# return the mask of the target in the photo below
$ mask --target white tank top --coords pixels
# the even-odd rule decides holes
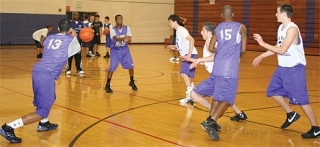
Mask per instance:
[[[212,54],[214,53],[209,52],[209,50],[207,48],[207,40],[203,48],[203,57],[207,57],[211,55]],[[214,62],[204,62],[205,67],[208,72],[211,73],[212,71]],[[210,38],[208,41],[210,42]]]
[[[300,64],[306,65],[306,62],[304,50],[302,39],[298,26],[295,23],[291,22],[284,28],[283,29],[283,24],[280,25],[278,29],[278,33],[277,44],[279,46],[281,46],[283,42],[286,37],[286,33],[289,28],[292,27],[296,27],[298,30],[299,40],[297,45],[295,44],[291,44],[291,45],[287,51],[287,52],[282,55],[278,54],[278,65],[282,67],[292,67],[297,65]]]

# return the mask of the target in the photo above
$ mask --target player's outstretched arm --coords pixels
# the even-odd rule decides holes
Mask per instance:
[[[259,45],[275,53],[280,54],[284,54],[289,48],[293,42],[295,38],[297,38],[298,33],[298,29],[294,27],[290,27],[287,31],[286,33],[286,37],[281,45],[282,46],[274,46],[264,42],[262,38],[259,34],[253,34],[253,38],[259,43]]]
[[[193,62],[190,66],[189,69],[192,69],[199,65],[200,63],[209,62],[213,62],[214,58],[214,55],[216,54],[211,54],[210,56],[202,58],[198,58],[195,60]]]
[[[168,49],[177,50],[177,47],[174,45],[169,45],[165,48]]]
[[[259,64],[262,60],[264,58],[272,55],[275,54],[274,52],[270,51],[266,51],[266,52],[260,55],[254,59],[252,63],[253,67],[255,67],[259,66]]]

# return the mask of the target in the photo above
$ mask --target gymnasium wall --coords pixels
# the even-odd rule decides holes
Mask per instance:
[[[97,12],[100,16],[100,21],[104,21],[104,16],[109,16],[111,24],[115,25],[114,17],[117,13],[123,15],[124,19],[124,24],[130,26],[132,31],[132,43],[163,43],[163,39],[173,33],[168,25],[167,18],[169,15],[173,13],[174,8],[174,4],[173,0],[109,0],[29,0],[0,0],[0,18],[1,22],[0,27],[0,43],[10,44],[34,44],[32,37],[31,38],[33,32],[44,27],[48,24],[55,26],[52,33],[57,32],[56,29],[58,22],[61,18],[66,18],[66,6],[69,6],[70,11]],[[105,39],[103,35],[102,41],[103,43]]]
[[[253,33],[259,33],[263,38],[265,42],[272,44],[276,44],[277,29],[280,23],[278,23],[275,15],[278,4],[288,3],[292,5],[294,12],[292,20],[294,22],[299,26],[304,42],[305,50],[307,54],[313,54],[320,55],[319,42],[320,44],[319,37],[320,30],[319,23],[319,9],[320,1],[316,0],[251,0],[215,0],[215,4],[210,4],[208,0],[175,0],[174,12],[179,15],[188,19],[187,23],[185,26],[197,41],[196,42],[196,46],[202,46],[204,41],[203,41],[200,33],[204,22],[210,21],[218,24],[223,20],[220,15],[220,11],[223,6],[227,4],[233,6],[234,12],[234,20],[242,23],[246,25],[248,30],[248,49],[265,51],[266,50],[257,45],[256,41],[254,41],[252,37]],[[171,42],[167,38],[165,42],[169,43]]]

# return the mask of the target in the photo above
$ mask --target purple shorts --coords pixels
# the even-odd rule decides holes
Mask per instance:
[[[122,67],[124,69],[130,69],[134,68],[133,61],[128,47],[122,47],[120,48],[111,48],[110,53],[110,64],[109,71],[114,72],[118,66],[120,63]]]
[[[106,35],[106,41],[105,46],[109,48],[110,48],[111,40],[110,35]]]
[[[182,62],[180,70],[180,74],[183,74],[181,73],[188,75],[188,77],[193,78],[194,78],[195,71],[195,67],[194,69],[189,69],[189,68],[192,63],[193,62],[189,62],[183,61]],[[191,58],[192,58],[196,59],[198,55],[196,54],[191,54]]]
[[[293,67],[282,67],[278,66],[275,71],[269,84],[266,95],[269,97],[276,96],[282,96],[290,99],[290,104],[303,105],[309,104],[309,98],[306,86],[306,75],[305,66],[301,64],[299,64]]]
[[[236,78],[227,78],[219,76],[212,76],[212,75],[204,81],[199,84],[194,88],[194,92],[200,95],[209,96],[213,96],[214,100],[222,102],[227,102],[231,105],[235,104],[234,103],[237,91],[238,83],[238,79]]]
[[[45,73],[37,72],[33,71],[32,76],[32,83],[34,96],[34,100],[33,103],[36,108],[36,113],[42,117],[45,118],[47,118],[49,114],[51,108],[56,98],[55,89],[55,81],[54,77],[51,76],[50,73]]]

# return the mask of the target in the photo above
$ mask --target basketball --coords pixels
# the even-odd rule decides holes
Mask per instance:
[[[82,30],[81,28],[80,35],[79,33],[80,39],[84,42],[90,42],[94,37],[94,31],[90,28],[83,28]]]
[[[103,34],[108,35],[110,32],[110,30],[106,28],[105,30],[104,28]]]

